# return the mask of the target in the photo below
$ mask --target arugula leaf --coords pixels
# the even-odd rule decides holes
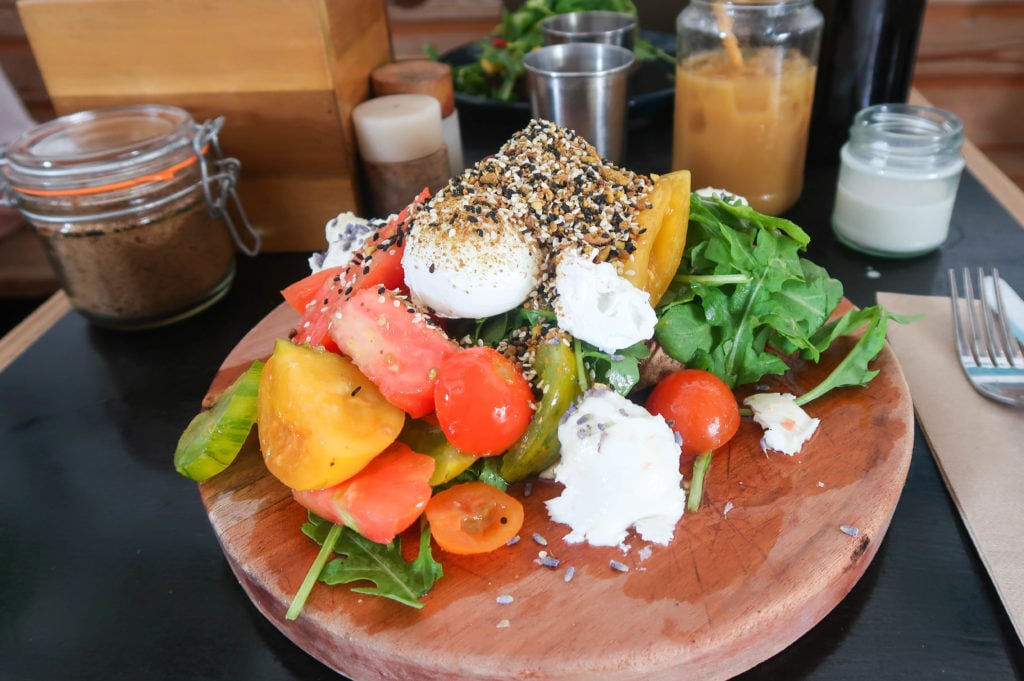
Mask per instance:
[[[842,283],[830,277],[825,269],[800,256],[811,239],[792,221],[760,214],[748,206],[693,194],[686,251],[680,269],[659,308],[659,321],[654,335],[667,354],[689,366],[713,372],[731,386],[753,383],[770,374],[782,374],[789,369],[782,356],[796,354],[814,363],[837,338],[865,329],[854,348],[820,385],[796,399],[802,405],[838,387],[865,385],[878,373],[867,366],[883,348],[888,321],[903,323],[913,320],[875,307],[853,310],[834,320],[827,321],[843,297]]]
[[[500,473],[501,465],[500,457],[481,457],[464,471],[444,484],[435,487],[435,492],[462,483],[479,481],[490,485],[502,491],[507,491],[508,483]]]
[[[789,220],[762,215],[749,207],[692,194],[687,249],[680,270],[660,307],[656,338],[669,355],[687,365],[713,372],[731,386],[755,382],[765,375],[784,373],[788,368],[776,351],[814,350],[807,338],[824,323],[843,295],[840,282],[829,277],[823,269],[799,256],[809,242],[809,235]]]
[[[469,335],[473,343],[481,343],[493,347],[497,346],[500,342],[510,337],[511,333],[516,329],[537,327],[546,322],[554,322],[555,318],[554,312],[547,310],[528,309],[524,305],[495,316],[473,320],[454,320],[452,328],[452,335],[459,337]],[[462,328],[471,323],[472,328]]]
[[[822,349],[810,340],[842,299],[842,286],[822,268],[800,256],[811,238],[790,220],[763,215],[748,206],[693,194],[686,251],[681,267],[660,308],[655,337],[669,355],[687,365],[713,372],[731,386],[756,382],[765,375],[784,373],[788,368],[780,355],[799,351],[816,360]]]
[[[822,351],[838,337],[852,333],[862,326],[866,327],[858,342],[829,375],[817,386],[796,398],[796,404],[801,405],[806,404],[835,388],[847,386],[865,386],[879,371],[869,369],[868,364],[877,356],[884,346],[888,321],[908,323],[918,318],[892,314],[878,305],[858,310],[851,310],[842,316],[825,325],[811,340],[817,351]]]
[[[613,354],[606,353],[587,343],[574,338],[574,349],[578,362],[582,363],[581,389],[586,389],[592,383],[600,383],[608,386],[616,392],[627,397],[632,389],[640,380],[640,361],[650,356],[650,348],[643,342],[638,342]]]
[[[430,546],[430,533],[428,525],[421,530],[419,552],[415,560],[411,562],[405,560],[402,554],[401,535],[387,545],[370,541],[353,530],[336,525],[308,512],[308,520],[302,527],[302,532],[322,546],[333,532],[337,537],[332,551],[343,556],[327,563],[318,574],[319,581],[332,585],[364,581],[372,582],[374,586],[353,587],[351,591],[388,598],[415,608],[423,608],[420,600],[443,574],[442,565],[433,558]]]

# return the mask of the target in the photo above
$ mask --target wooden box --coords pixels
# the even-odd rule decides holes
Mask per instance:
[[[351,109],[370,95],[369,72],[392,58],[385,0],[18,0],[18,10],[56,112],[61,115],[106,106],[140,103],[172,104],[190,111],[198,123],[222,115],[227,120],[220,136],[224,153],[242,161],[238,192],[254,226],[262,233],[264,251],[307,251],[325,248],[323,228],[327,220],[345,209],[361,213],[362,201]]]

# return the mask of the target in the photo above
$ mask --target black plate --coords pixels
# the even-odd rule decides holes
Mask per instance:
[[[628,121],[630,129],[643,126],[660,113],[671,109],[674,98],[674,65],[662,60],[639,62],[630,78],[630,90],[628,102]],[[525,126],[531,117],[530,104],[528,100],[506,102],[455,92],[455,100],[461,118],[481,116],[490,122],[488,126],[498,135],[506,137]],[[482,49],[474,42],[456,47],[442,54],[440,60],[455,66],[476,62]],[[675,54],[675,36],[670,33],[640,30],[639,37],[648,40],[656,47],[670,54]]]

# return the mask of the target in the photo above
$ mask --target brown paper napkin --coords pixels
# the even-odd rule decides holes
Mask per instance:
[[[966,527],[995,585],[1019,637],[1024,641],[1024,543],[1021,539],[1021,529],[1024,525],[1024,410],[1002,405],[981,396],[970,385],[958,363],[951,323],[949,298],[878,293],[878,303],[894,313],[925,316],[909,324],[890,324],[888,337],[909,384],[917,418]]]

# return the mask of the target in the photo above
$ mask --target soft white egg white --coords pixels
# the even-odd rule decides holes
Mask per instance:
[[[407,286],[414,302],[428,307],[439,316],[450,318],[482,318],[508,311],[522,304],[539,284],[543,254],[536,240],[505,222],[489,221],[482,217],[462,216],[446,225],[416,224],[407,236],[402,262]]]

